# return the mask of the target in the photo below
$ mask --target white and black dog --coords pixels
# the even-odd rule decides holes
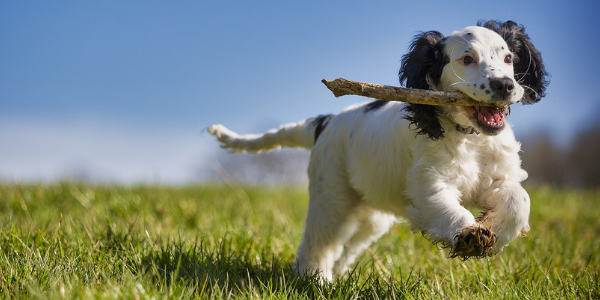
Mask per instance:
[[[500,252],[510,242],[529,229],[530,198],[520,183],[528,177],[520,165],[520,146],[505,118],[507,112],[504,108],[435,106],[379,101],[350,106],[338,115],[325,115],[291,124],[258,135],[239,135],[220,125],[212,125],[208,131],[217,137],[222,146],[232,152],[256,153],[284,147],[308,148],[312,151],[308,170],[310,200],[303,238],[298,250],[295,266],[299,273],[317,272],[326,280],[343,273],[362,250],[389,230],[394,223],[405,220],[432,240],[450,248],[450,257],[485,256]],[[408,88],[461,92],[482,103],[501,101],[535,103],[544,96],[548,77],[540,56],[522,27],[511,21],[505,22],[489,21],[454,32],[446,37],[434,30],[417,35],[403,59],[399,73],[400,83]],[[475,217],[466,207],[476,207],[482,210],[481,216]]]

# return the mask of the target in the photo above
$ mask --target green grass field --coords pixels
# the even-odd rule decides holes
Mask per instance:
[[[0,183],[0,294],[5,298],[51,299],[164,299],[214,298],[219,299],[419,299],[423,298],[466,299],[600,299],[600,191],[567,191],[538,188],[529,190],[532,199],[531,230],[528,236],[516,240],[499,255],[491,258],[464,261],[448,258],[445,250],[438,249],[419,234],[412,234],[406,224],[399,224],[360,257],[353,272],[329,284],[321,285],[314,279],[301,279],[294,276],[291,267],[301,235],[308,199],[305,188],[231,188],[218,185],[207,185],[183,187],[92,185],[65,182],[41,185]]]

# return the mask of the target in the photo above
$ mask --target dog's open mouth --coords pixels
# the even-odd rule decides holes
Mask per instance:
[[[469,107],[466,107],[468,114],[474,118],[478,126],[483,132],[487,134],[494,135],[500,132],[503,128],[505,124],[505,120],[506,108],[494,107],[473,106]]]

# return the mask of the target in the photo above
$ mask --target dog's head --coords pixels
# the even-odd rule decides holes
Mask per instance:
[[[540,55],[524,32],[524,28],[511,21],[503,23],[490,21],[485,23],[479,22],[479,26],[467,27],[446,37],[436,31],[425,32],[415,37],[409,49],[409,53],[403,56],[399,74],[401,83],[410,88],[444,91],[460,91],[477,101],[493,105],[496,101],[506,101],[513,103],[520,101],[526,104],[538,102],[545,94],[547,74]],[[504,116],[507,111],[503,108],[482,106],[476,107],[439,107],[426,105],[410,104],[405,108],[408,112],[407,118],[418,127],[418,134],[426,134],[433,140],[444,138],[444,131],[440,122],[440,117],[447,116],[460,127],[472,127],[485,134],[497,135],[505,126]]]

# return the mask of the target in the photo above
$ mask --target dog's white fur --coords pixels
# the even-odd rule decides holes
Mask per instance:
[[[520,183],[527,178],[527,173],[520,167],[519,146],[509,125],[495,135],[467,134],[456,130],[456,126],[480,128],[475,119],[462,107],[442,107],[441,124],[446,134],[442,140],[434,141],[423,135],[416,135],[402,112],[404,103],[391,102],[365,113],[366,104],[351,106],[329,121],[315,143],[315,130],[318,124],[311,119],[288,125],[257,135],[239,135],[220,125],[213,125],[208,130],[231,152],[255,152],[268,151],[282,147],[297,147],[311,149],[311,158],[308,170],[310,199],[305,231],[297,253],[296,268],[301,274],[316,271],[327,280],[343,273],[359,254],[402,218],[408,221],[414,230],[423,231],[432,241],[441,241],[451,246],[464,228],[478,224],[476,219],[466,207],[477,207],[485,212],[485,225],[498,235],[494,249],[499,252],[511,241],[529,229],[528,220],[530,205],[529,196]],[[513,66],[505,60],[511,54],[504,40],[493,31],[480,27],[468,27],[447,36],[444,51],[451,61],[443,68],[440,83],[430,89],[449,91],[460,91],[479,101],[494,102],[494,93],[486,93],[480,86],[490,84],[489,79],[507,77],[513,80],[514,88],[504,100],[519,101],[523,96],[523,88],[514,79]],[[465,63],[464,55],[472,56],[474,63]]]

